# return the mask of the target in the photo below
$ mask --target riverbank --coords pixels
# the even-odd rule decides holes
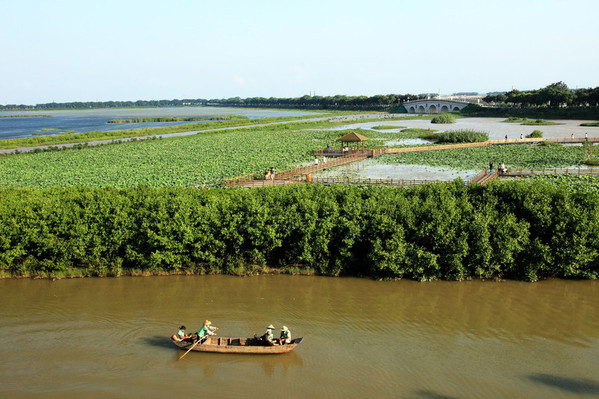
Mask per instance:
[[[126,270],[119,273],[109,272],[103,272],[90,268],[79,268],[81,269],[70,268],[59,273],[53,272],[26,273],[18,275],[7,274],[6,271],[0,271],[0,279],[42,279],[59,280],[66,279],[99,278],[136,277],[181,276],[230,275],[228,276],[247,277],[261,275],[280,275],[303,276],[314,276],[318,274],[313,269],[300,265],[290,265],[280,268],[256,265],[248,265],[238,272],[233,270],[227,273],[218,270],[209,272],[196,268],[175,271],[162,269],[148,271],[140,270]]]

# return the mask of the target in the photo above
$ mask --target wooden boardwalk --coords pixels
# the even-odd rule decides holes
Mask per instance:
[[[363,151],[358,150],[354,151],[344,152],[331,149],[315,150],[314,154],[316,158],[324,157],[326,161],[319,160],[317,164],[306,165],[290,169],[277,173],[274,179],[265,180],[258,178],[256,174],[249,174],[223,180],[223,187],[254,187],[277,186],[300,183],[333,184],[376,185],[397,186],[408,186],[436,182],[440,180],[380,179],[351,179],[312,177],[312,173],[329,168],[343,165],[384,154],[395,154],[412,152],[433,151],[468,148],[473,148],[497,145],[537,143],[545,141],[567,144],[580,144],[586,141],[593,142],[599,142],[599,138],[559,138],[555,139],[533,138],[523,138],[520,139],[490,140],[483,142],[392,148],[380,148]],[[571,174],[599,176],[599,168],[554,168],[541,170],[527,169],[513,169],[501,174],[496,171],[492,172],[484,170],[468,181],[468,184],[479,184],[483,185],[498,177],[502,177],[550,174]]]

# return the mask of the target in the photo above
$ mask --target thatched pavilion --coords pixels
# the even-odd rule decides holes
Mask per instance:
[[[342,145],[342,148],[347,145],[348,146],[352,143],[361,143],[362,145],[362,151],[364,151],[364,142],[369,139],[368,138],[355,132],[351,132],[337,139],[336,141],[340,141]],[[359,144],[358,146],[355,147],[359,147]]]

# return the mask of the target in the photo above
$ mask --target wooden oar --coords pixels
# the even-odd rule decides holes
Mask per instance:
[[[178,360],[180,360],[192,350],[197,344],[201,342],[201,338],[198,337],[198,341],[191,346],[187,351],[187,352],[180,357],[179,358]]]

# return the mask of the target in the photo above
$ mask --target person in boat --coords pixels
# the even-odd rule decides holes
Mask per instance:
[[[218,330],[218,328],[211,325],[211,321],[207,320],[206,320],[203,325],[197,333],[198,339],[202,342],[206,341],[209,335],[210,336],[216,335],[216,330]]]
[[[290,344],[291,342],[291,334],[289,330],[286,326],[283,326],[281,329],[279,341],[280,346],[281,345]]]
[[[190,336],[186,334],[186,328],[183,324],[179,329],[178,332],[171,337],[172,340],[180,342],[182,341],[187,342],[193,342],[193,338]]]
[[[261,338],[262,342],[265,346],[273,346],[276,342],[274,337],[274,333],[273,331],[275,327],[272,324],[268,326],[266,331]]]

